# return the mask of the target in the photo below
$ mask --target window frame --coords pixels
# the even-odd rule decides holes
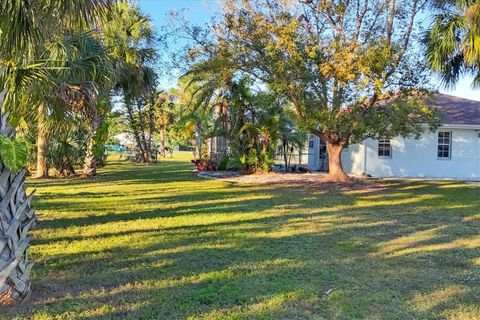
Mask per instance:
[[[452,131],[442,130],[437,132],[437,150],[436,148],[437,156],[437,160],[451,160],[452,158],[452,144],[453,138],[452,140],[453,135]],[[447,157],[441,156],[440,155],[440,147],[444,147],[447,146],[448,148],[448,155]],[[448,143],[445,143],[445,136],[441,137],[440,139],[440,134],[446,134],[444,133],[448,133]],[[444,151],[443,149],[441,152],[443,153]],[[442,139],[442,142],[439,140]]]
[[[391,142],[391,139],[384,138],[380,138],[378,139],[377,150],[377,154],[378,158],[383,159],[392,159],[393,155],[393,150]],[[385,155],[385,151],[389,150],[389,155]],[[381,156],[381,152],[382,150],[383,154]],[[388,144],[388,150],[386,147]]]

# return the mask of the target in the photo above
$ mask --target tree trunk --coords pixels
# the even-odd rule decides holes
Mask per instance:
[[[66,167],[67,173],[69,175],[75,175],[76,173],[74,168],[71,162],[70,161],[69,159]]]
[[[202,134],[201,121],[199,121],[197,120],[195,124],[195,133],[196,145],[198,154],[197,155],[197,159],[201,159],[202,157]]]
[[[207,144],[209,143],[208,148],[209,148],[208,153],[210,157],[211,160],[216,160],[216,155],[214,149],[214,137],[210,137],[209,140],[207,138]]]
[[[288,172],[288,157],[287,153],[288,147],[288,142],[284,141],[283,142],[283,153],[285,169],[285,172]]]
[[[293,154],[293,146],[290,146],[288,161],[288,167],[290,167],[291,163],[291,158]]]
[[[37,142],[37,161],[35,178],[43,178],[48,176],[48,170],[46,158],[48,138],[47,133],[45,126],[45,106],[42,102],[38,107],[37,114],[38,121],[37,124],[38,129]]]
[[[129,125],[135,140],[136,144],[137,144],[135,152],[140,154],[143,163],[148,162],[148,156],[145,151],[142,142],[141,137],[140,130],[143,130],[143,126],[142,128],[139,123],[136,121],[133,109],[134,107],[132,104],[132,100],[125,98],[125,104],[127,112]]]
[[[341,155],[344,145],[340,144],[333,144],[329,142],[326,142],[327,149],[328,153],[328,161],[329,171],[327,179],[333,182],[344,182],[350,180],[349,176],[344,172],[341,161]]]
[[[30,293],[31,287],[29,276],[33,263],[28,261],[27,254],[30,238],[28,235],[29,228],[36,223],[36,216],[30,204],[34,193],[26,195],[24,183],[25,179],[26,169],[22,169],[19,173],[12,173],[6,169],[2,161],[0,161],[0,232],[1,235],[0,240],[0,306],[6,306],[20,302],[28,297]],[[0,124],[0,134],[10,137],[14,136],[14,130],[6,125],[8,114],[2,114]],[[0,95],[0,110],[3,104],[3,91]]]
[[[141,143],[142,159],[143,163],[150,163],[151,158],[150,153],[150,147],[151,133],[149,138],[147,138],[146,132],[147,128],[147,124],[149,127],[149,122],[148,124],[146,123],[144,114],[139,104],[137,104],[138,120],[138,124],[139,132],[141,139]]]
[[[166,150],[165,133],[165,126],[162,125],[159,129],[159,133],[160,153],[161,157],[165,158],[166,156]]]
[[[93,152],[94,144],[94,139],[90,138],[88,143],[87,146],[84,163],[84,166],[82,174],[83,177],[93,177],[97,175],[96,168],[96,160]]]

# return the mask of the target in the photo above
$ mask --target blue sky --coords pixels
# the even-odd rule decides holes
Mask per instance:
[[[214,13],[218,8],[218,0],[138,0],[143,12],[149,15],[158,29],[166,24],[168,13],[172,10],[179,10],[186,9],[185,14],[186,18],[191,22],[195,24],[203,24],[209,21]],[[480,101],[480,89],[475,90],[471,88],[471,79],[467,78],[463,78],[454,89],[448,90],[438,87],[439,91],[449,94],[461,97]],[[169,86],[174,85],[175,82],[166,78],[161,81],[162,86]]]

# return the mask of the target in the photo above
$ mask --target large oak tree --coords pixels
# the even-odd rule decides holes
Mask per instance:
[[[350,179],[343,170],[341,162],[341,153],[345,146],[360,142],[369,137],[418,136],[428,127],[433,128],[438,123],[434,109],[428,107],[422,89],[426,83],[425,64],[416,44],[418,36],[416,18],[428,0],[292,0],[288,1],[256,0],[232,1],[224,1],[222,19],[213,25],[214,40],[208,43],[197,40],[199,46],[188,52],[194,63],[191,68],[229,68],[241,73],[248,73],[279,94],[287,97],[295,107],[299,123],[326,143],[329,156],[329,179],[333,181],[344,181]]]

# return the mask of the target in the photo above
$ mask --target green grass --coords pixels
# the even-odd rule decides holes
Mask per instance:
[[[113,161],[94,179],[29,181],[29,187],[37,189],[36,206],[42,224],[32,233],[34,239],[30,252],[36,263],[32,276],[34,292],[30,302],[18,308],[0,311],[0,318],[67,319],[419,319],[480,319],[480,187],[455,182],[393,181],[382,187],[357,189],[335,187],[268,185],[259,186],[237,185],[215,180],[204,180],[196,178],[185,154],[180,157],[150,166],[133,166],[121,161]]]

